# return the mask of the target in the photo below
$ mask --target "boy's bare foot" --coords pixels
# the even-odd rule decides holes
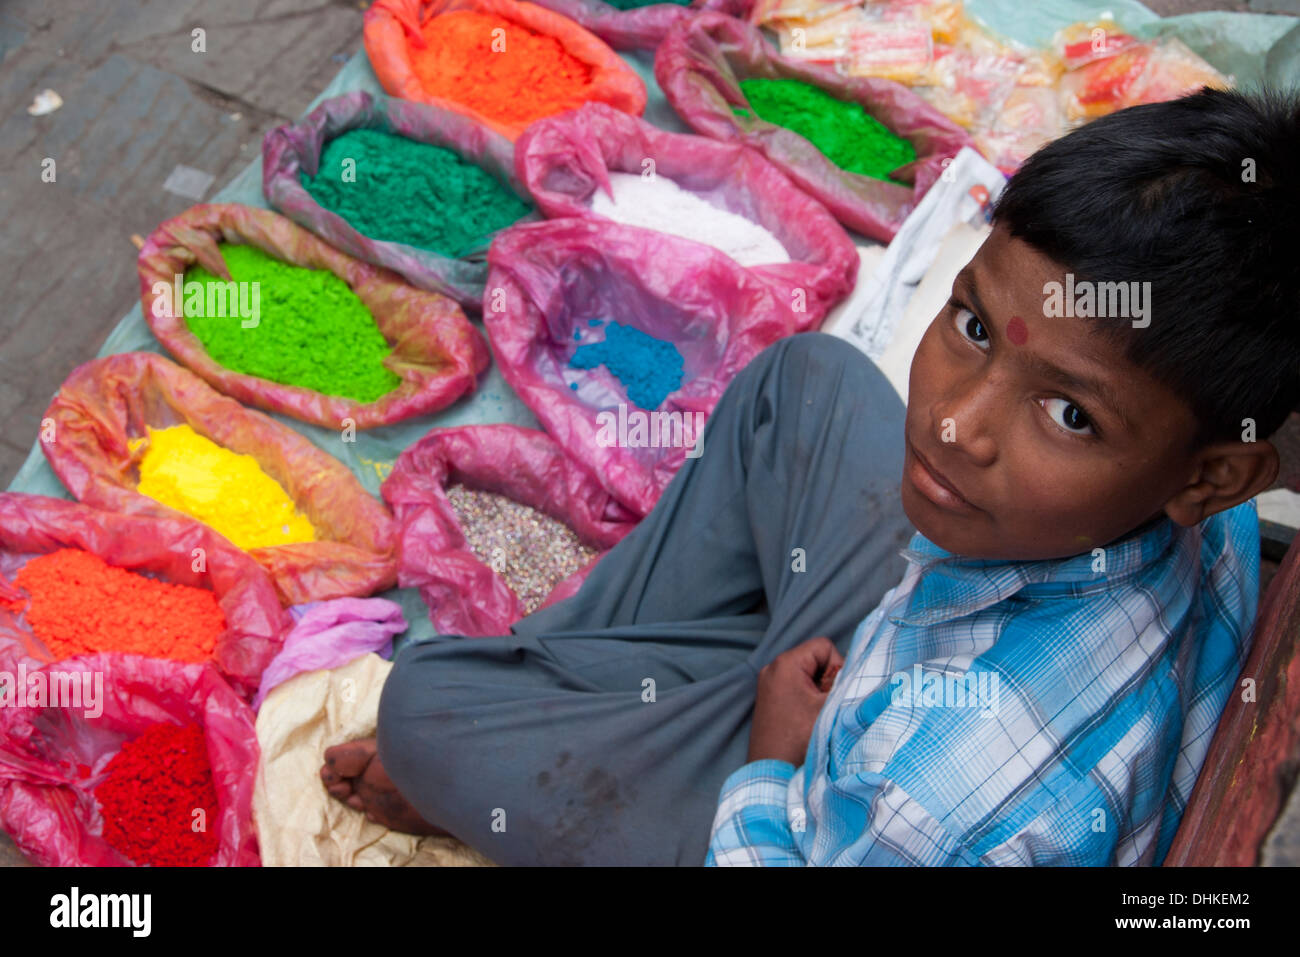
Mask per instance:
[[[328,794],[358,811],[363,811],[369,820],[393,830],[419,836],[449,834],[445,830],[435,827],[424,820],[399,792],[384,770],[378,757],[376,738],[367,738],[327,748],[320,775]]]

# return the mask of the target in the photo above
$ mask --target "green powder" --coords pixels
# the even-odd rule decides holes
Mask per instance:
[[[532,211],[532,206],[498,182],[490,173],[446,149],[374,129],[351,129],[328,142],[323,149],[316,178],[301,174],[301,183],[318,204],[342,217],[359,232],[372,239],[397,242],[458,258],[476,249],[491,235]]]
[[[246,327],[235,309],[217,307],[218,300],[208,291],[228,284],[198,264],[187,270],[183,312],[188,328],[200,339],[211,358],[228,369],[276,382],[369,403],[400,386],[401,378],[380,364],[391,350],[366,306],[344,281],[329,271],[290,265],[272,258],[255,246],[224,244],[218,246],[234,283],[257,283],[258,324]],[[204,303],[191,314],[191,282],[204,284]]]
[[[916,159],[915,147],[868,114],[860,104],[842,101],[821,88],[793,79],[752,78],[739,81],[740,88],[753,108],[753,113],[741,107],[732,107],[736,115],[746,117],[756,114],[759,118],[794,131],[809,140],[834,164],[847,171],[889,181],[890,172]]]
[[[692,0],[605,0],[606,3],[620,10],[628,10],[642,7],[657,3],[670,3],[682,6],[688,6]]]

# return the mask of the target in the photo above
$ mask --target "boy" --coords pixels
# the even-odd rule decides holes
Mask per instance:
[[[505,638],[440,638],[402,651],[384,689],[377,739],[330,748],[322,776],[330,793],[383,823],[416,833],[450,832],[500,863],[1159,864],[1166,852],[1245,654],[1258,598],[1258,532],[1251,498],[1273,483],[1279,462],[1267,438],[1300,398],[1292,224],[1300,205],[1285,172],[1300,141],[1295,103],[1208,91],[1102,118],[1039,151],[1010,183],[995,211],[993,234],[955,281],[952,299],[928,329],[913,361],[906,415],[881,374],[849,345],[813,332],[771,346],[735,378],[707,423],[703,457],[687,461],[652,513],[600,563],[577,596],[525,618]]]

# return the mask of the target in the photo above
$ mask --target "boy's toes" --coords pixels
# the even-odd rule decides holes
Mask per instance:
[[[378,752],[374,738],[349,742],[326,749],[324,755],[325,761],[320,770],[320,778],[327,792],[331,797],[359,810],[365,806],[356,795],[356,785]]]
[[[373,738],[367,738],[336,745],[325,750],[325,767],[341,778],[358,778],[364,771],[377,752],[377,741]],[[324,768],[321,775],[324,779]]]

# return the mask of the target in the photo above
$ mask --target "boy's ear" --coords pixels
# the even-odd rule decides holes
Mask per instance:
[[[1171,498],[1164,507],[1165,513],[1178,524],[1191,526],[1212,515],[1233,507],[1252,498],[1272,485],[1278,475],[1280,463],[1276,448],[1268,441],[1218,443],[1207,447],[1198,454],[1199,470],[1197,477]]]

